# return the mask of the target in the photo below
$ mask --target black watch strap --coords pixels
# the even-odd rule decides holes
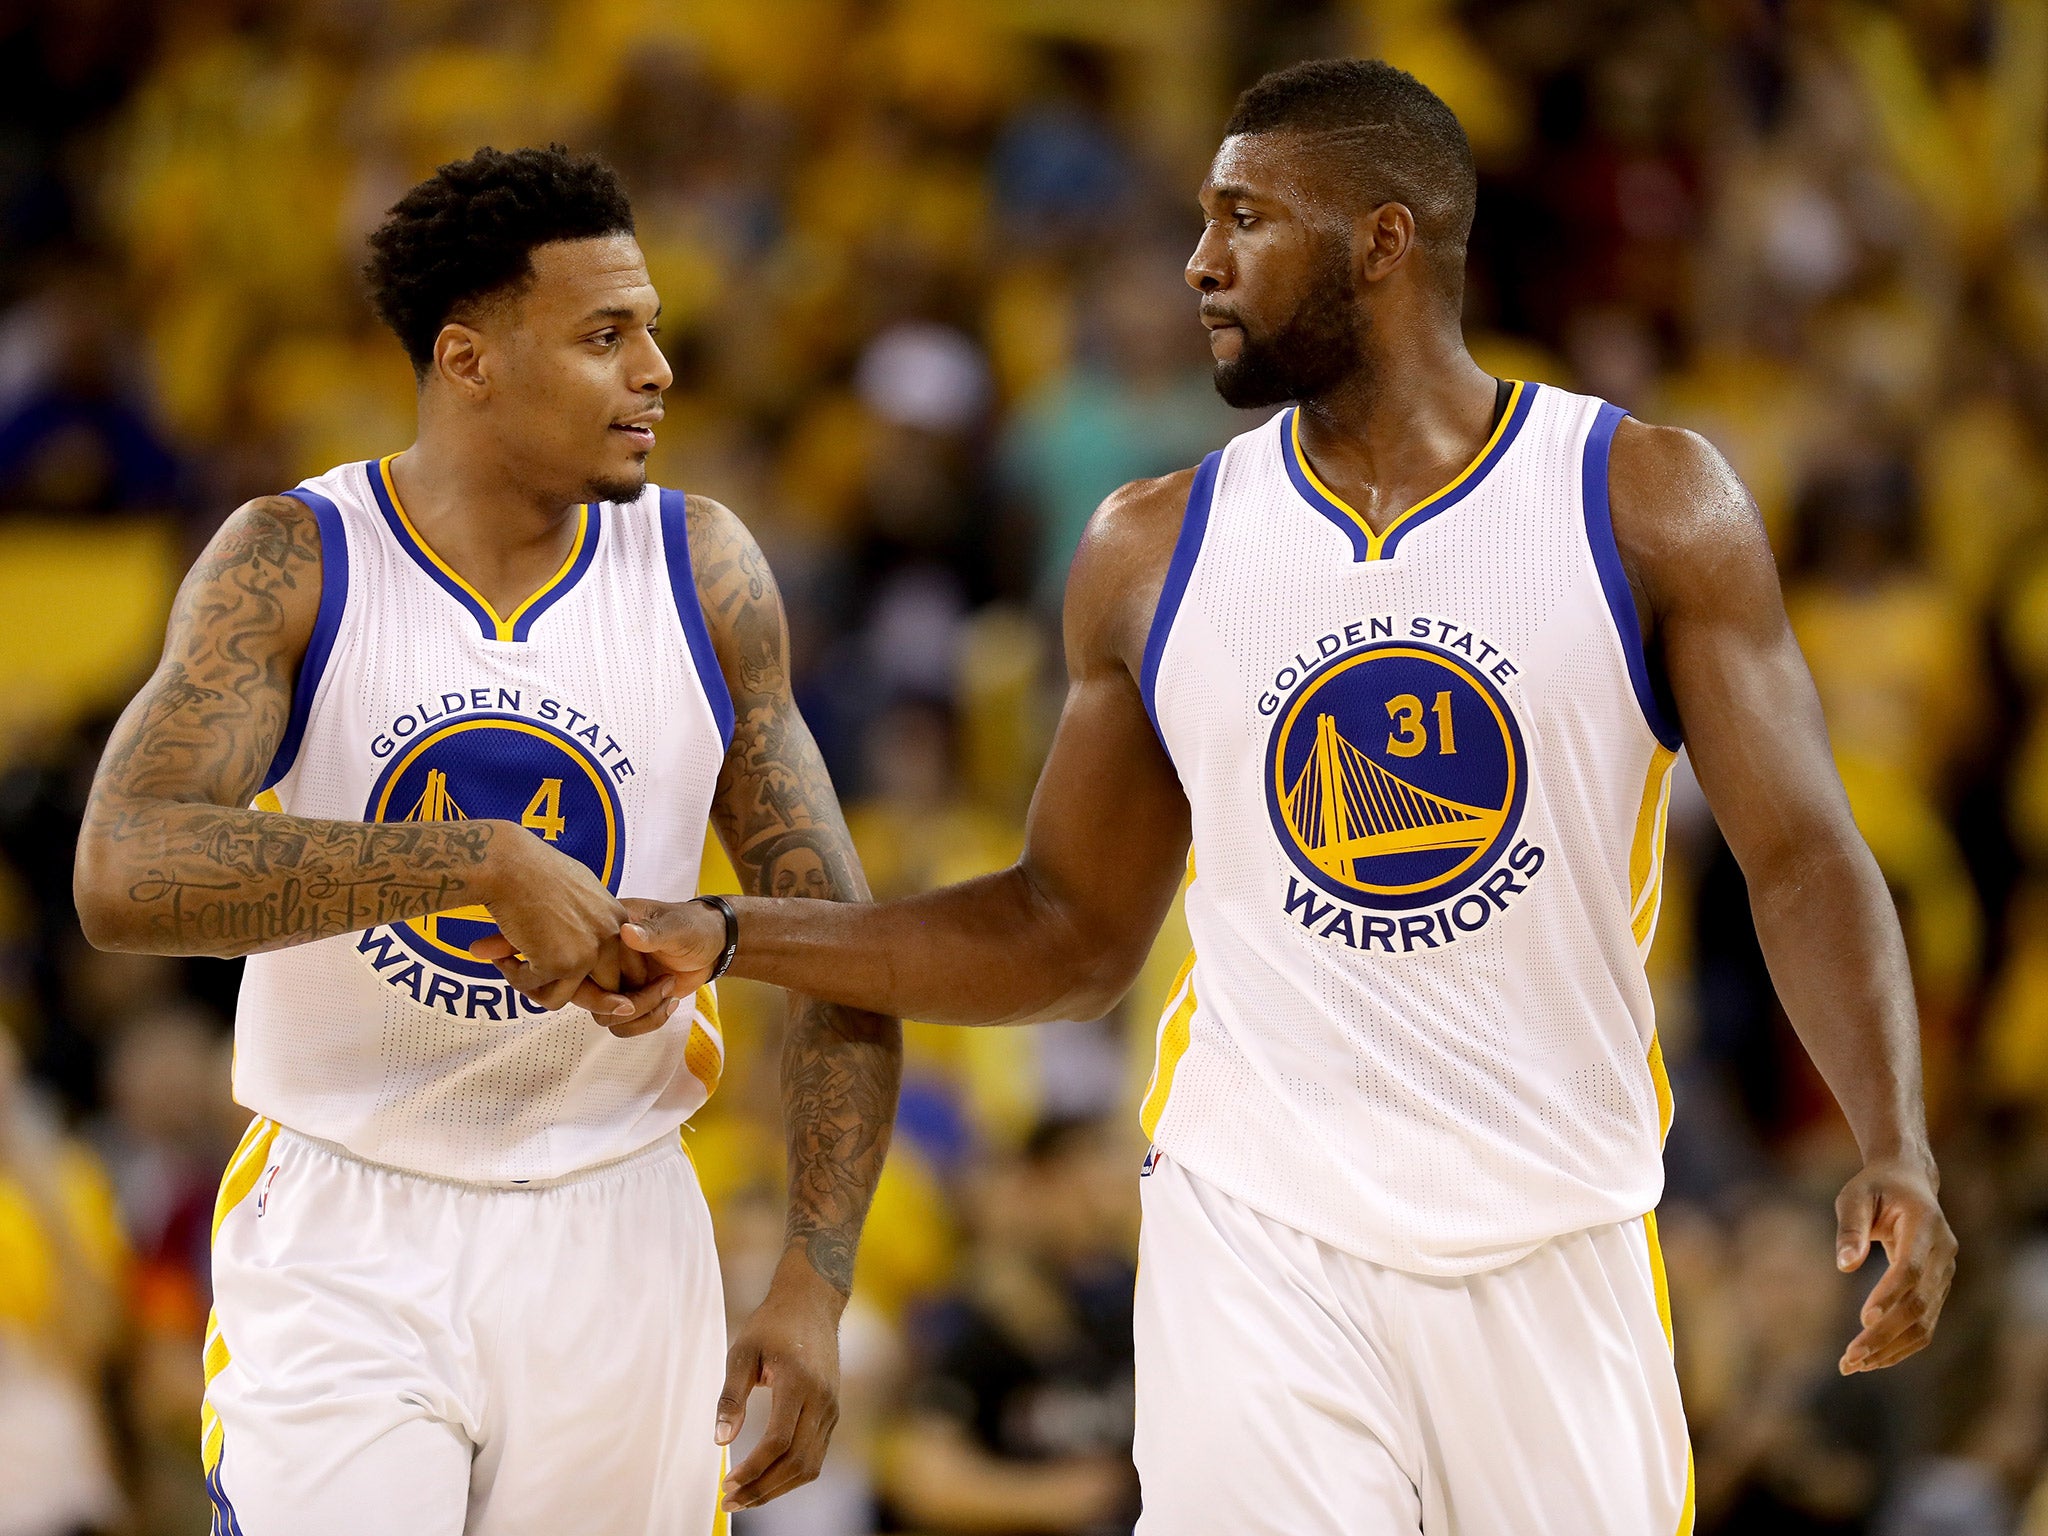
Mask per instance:
[[[712,908],[722,916],[724,925],[724,942],[722,951],[706,983],[715,982],[724,976],[733,964],[738,948],[738,927],[737,914],[730,901],[724,895],[703,895],[693,899]]]

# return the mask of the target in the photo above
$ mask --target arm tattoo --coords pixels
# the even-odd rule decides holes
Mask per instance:
[[[482,823],[380,825],[316,820],[247,810],[283,733],[309,610],[319,600],[320,556],[317,522],[300,502],[281,497],[250,504],[229,521],[180,588],[161,665],[116,726],[96,776],[81,838],[81,894],[90,885],[125,945],[166,953],[241,955],[427,914],[477,899],[473,890],[494,829]]]
[[[713,819],[747,893],[863,901],[869,894],[824,765],[790,695],[786,625],[779,595],[760,549],[735,516],[693,496],[688,501],[692,554],[700,595],[720,650],[734,704],[735,730],[714,803]],[[782,1064],[789,1179],[788,1243],[802,1248],[813,1269],[843,1294],[850,1293],[857,1240],[888,1149],[901,1073],[901,1030],[895,1019],[791,995]]]

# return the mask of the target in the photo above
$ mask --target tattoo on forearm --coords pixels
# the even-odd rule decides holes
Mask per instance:
[[[748,893],[865,901],[868,893],[821,759],[790,698],[786,629],[779,596],[760,550],[735,517],[694,497],[689,502],[693,561],[704,606],[724,640],[735,713],[735,733],[714,804],[714,820]],[[792,995],[782,1063],[789,1178],[788,1242],[801,1247],[814,1270],[844,1294],[850,1292],[858,1237],[888,1150],[901,1074],[901,1030],[894,1019]]]
[[[293,672],[282,638],[289,621],[287,602],[318,593],[320,549],[315,518],[295,499],[275,498],[248,506],[229,522],[181,588],[162,664],[117,725],[99,769],[83,829],[97,867],[109,871],[150,949],[233,956],[424,915],[475,899],[472,887],[492,835],[488,825],[461,823],[379,825],[311,820],[245,809],[275,751],[290,709]]]

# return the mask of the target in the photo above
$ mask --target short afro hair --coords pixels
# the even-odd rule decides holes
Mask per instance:
[[[532,249],[548,243],[634,233],[635,225],[629,200],[613,169],[594,156],[574,155],[560,145],[503,152],[485,146],[464,160],[444,164],[391,207],[385,221],[370,237],[371,256],[363,269],[375,311],[401,342],[418,376],[425,377],[441,327],[485,301],[519,287],[532,276]]]
[[[1412,75],[1378,59],[1321,59],[1301,62],[1266,74],[1241,95],[1225,128],[1225,136],[1282,132],[1327,137],[1333,162],[1348,176],[1353,194],[1371,203],[1399,202],[1409,208],[1423,241],[1445,254],[1462,255],[1476,207],[1476,175],[1468,138],[1449,106]]]

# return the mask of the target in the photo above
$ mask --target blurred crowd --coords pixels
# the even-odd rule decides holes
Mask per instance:
[[[2048,28],[2045,0],[810,0],[16,0],[0,8],[0,1020],[0,1536],[200,1530],[197,1409],[214,1184],[247,1116],[227,1096],[234,966],[92,952],[69,907],[70,850],[100,739],[144,670],[181,564],[236,503],[410,440],[411,377],[356,281],[364,233],[413,179],[477,146],[560,141],[607,155],[632,187],[676,376],[653,476],[728,502],[755,528],[786,588],[804,708],[833,768],[876,892],[894,896],[1007,863],[1059,695],[1057,607],[1066,564],[1094,503],[1122,480],[1181,467],[1252,422],[1216,402],[1181,265],[1198,229],[1193,194],[1232,94],[1268,67],[1312,54],[1375,53],[1415,71],[1459,111],[1482,171],[1466,326],[1491,371],[1578,388],[1708,435],[1757,495],[1858,818],[1897,896],[1915,967],[1945,1199],[1964,1246],[1959,1282],[1936,1346],[1897,1371],[1843,1380],[1833,1367],[1872,1276],[1835,1273],[1830,1201],[1856,1150],[1774,1001],[1736,869],[1695,786],[1680,788],[1653,974],[1678,1103],[1662,1219],[1705,1532],[2048,1536]],[[820,1482],[738,1523],[747,1536],[1128,1532],[1137,1091],[1151,1065],[1153,1011],[1186,943],[1175,918],[1131,1000],[1114,1017],[1005,1032],[910,1026],[903,1110],[845,1325],[846,1417]],[[726,1082],[689,1134],[715,1213],[734,1319],[763,1292],[782,1239],[775,996],[730,985]]]

